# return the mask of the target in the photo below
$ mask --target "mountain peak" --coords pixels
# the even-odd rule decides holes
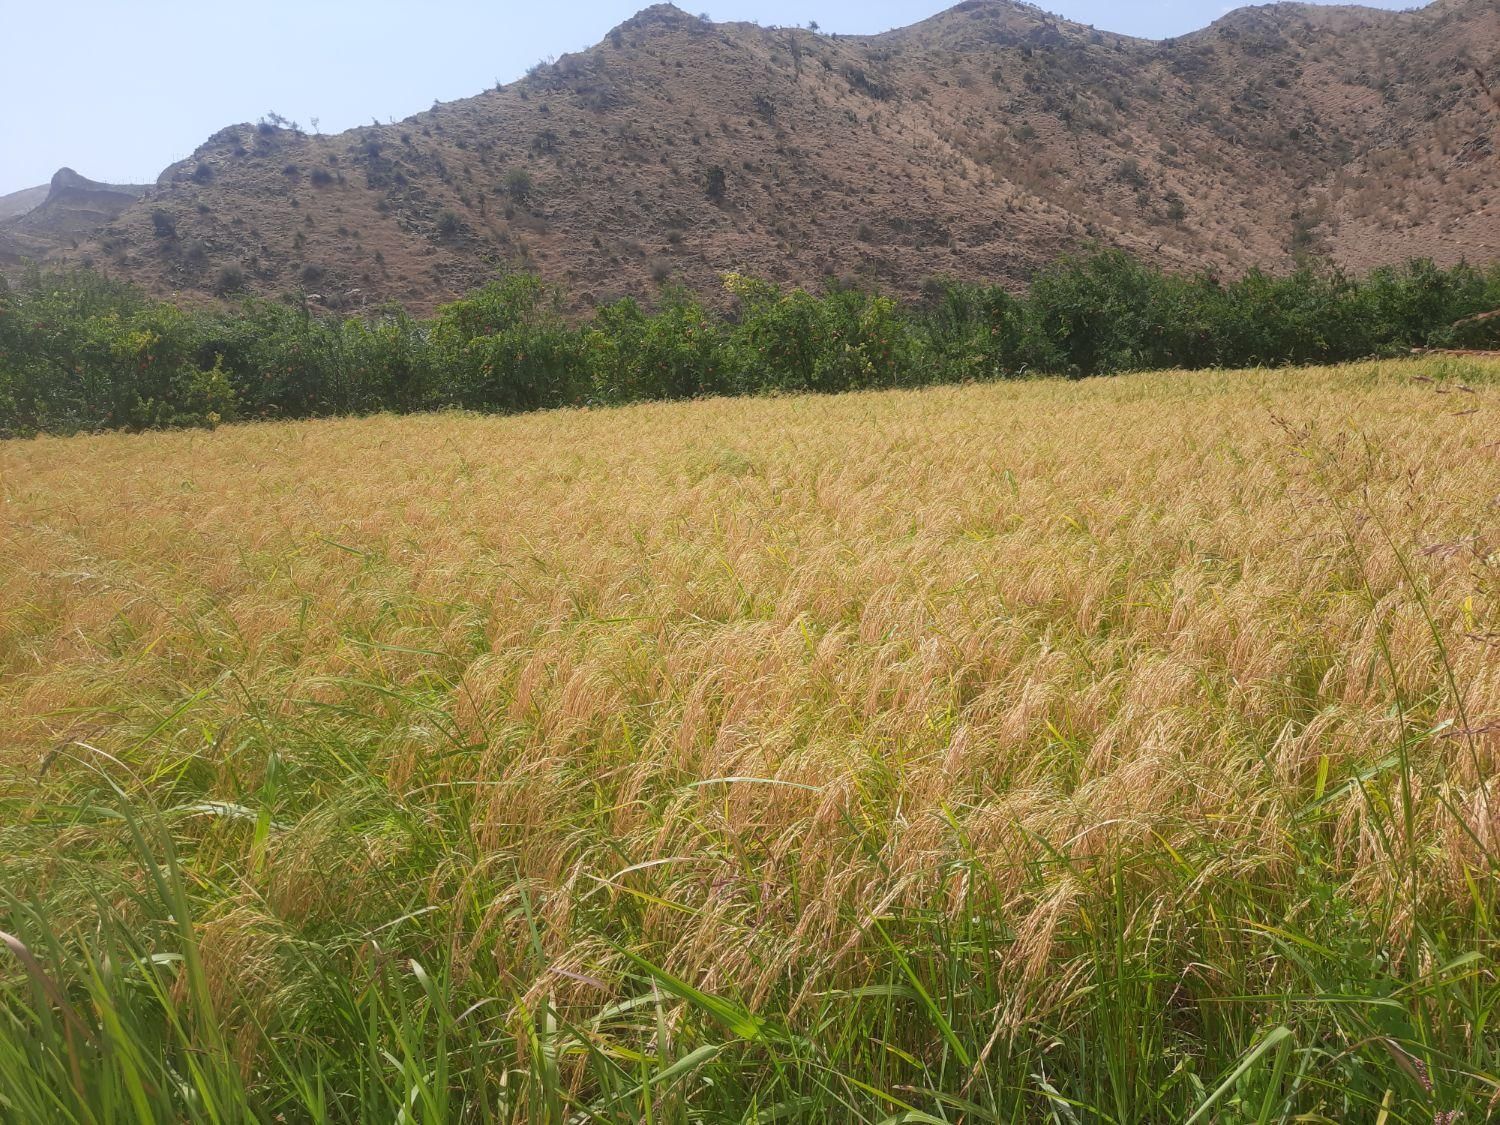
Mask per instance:
[[[657,3],[642,9],[621,24],[617,30],[627,30],[650,27],[682,27],[698,25],[703,22],[701,18],[689,14],[672,3]]]
[[[50,191],[59,192],[71,188],[88,186],[93,183],[69,167],[65,166],[60,168],[54,174],[50,182]]]
[[[146,185],[119,185],[95,181],[83,176],[71,168],[64,166],[55,173],[50,182],[47,202],[51,203],[72,198],[88,196],[125,196],[131,199],[138,199],[146,190]]]
[[[1354,4],[1305,3],[1292,0],[1278,0],[1271,3],[1251,5],[1234,9],[1214,21],[1206,31],[1273,27],[1284,28],[1293,23],[1320,30],[1349,32],[1374,24],[1396,23],[1409,13]]]

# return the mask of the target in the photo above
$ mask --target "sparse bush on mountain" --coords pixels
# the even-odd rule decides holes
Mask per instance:
[[[534,183],[528,171],[523,168],[514,168],[507,173],[504,180],[504,187],[507,194],[513,201],[519,204],[525,204],[531,196],[534,190]]]
[[[1120,181],[1128,186],[1138,189],[1145,188],[1147,180],[1137,159],[1131,157],[1125,159],[1119,164],[1117,174]]]
[[[229,264],[220,269],[215,278],[213,290],[217,296],[224,297],[240,292],[244,289],[246,282],[245,270],[239,264]]]
[[[725,198],[727,185],[726,173],[723,167],[719,165],[711,165],[704,174],[705,192],[708,199],[716,203],[720,202]]]
[[[895,86],[869,73],[863,68],[850,64],[843,67],[843,74],[851,89],[878,101],[890,101],[896,98]]]

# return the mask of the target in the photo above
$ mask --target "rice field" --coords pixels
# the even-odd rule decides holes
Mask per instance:
[[[716,400],[499,418],[450,413],[2,443],[0,454],[0,1120],[20,1122],[1350,1122],[1482,1122],[1500,1105],[1497,759],[1500,727],[1500,360],[1421,359],[1322,369],[1154,374],[836,396]]]

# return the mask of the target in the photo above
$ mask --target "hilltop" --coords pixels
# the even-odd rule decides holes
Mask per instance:
[[[43,252],[60,260],[91,262],[158,292],[197,297],[313,291],[327,307],[357,308],[392,299],[423,311],[510,265],[533,268],[587,304],[676,282],[712,292],[722,271],[737,269],[793,284],[852,277],[909,295],[934,275],[1021,282],[1039,263],[1090,242],[1119,246],[1169,269],[1285,268],[1301,253],[1319,252],[1356,270],[1413,255],[1488,261],[1500,254],[1499,109],[1484,86],[1500,73],[1500,8],[1489,0],[1441,0],[1415,13],[1286,4],[1240,10],[1189,36],[1158,42],[1105,33],[1008,0],[970,0],[914,26],[867,38],[704,21],[665,4],[643,10],[590,49],[535,68],[519,81],[391,123],[315,137],[278,120],[227,127],[84,236],[67,228]]]

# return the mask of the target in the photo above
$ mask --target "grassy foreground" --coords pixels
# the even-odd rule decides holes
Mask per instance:
[[[1500,361],[1436,360],[1327,369],[1146,375],[827,397],[725,400],[502,418],[394,417],[0,444],[0,1121],[872,1122],[1483,1121],[1500,1098],[1496,755],[1500,741]]]

